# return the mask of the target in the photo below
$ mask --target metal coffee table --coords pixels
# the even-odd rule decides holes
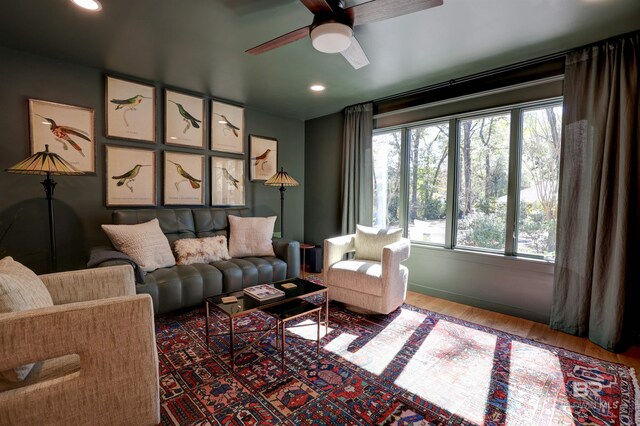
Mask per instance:
[[[265,330],[235,331],[234,319],[250,314],[259,310],[265,311],[272,307],[316,295],[324,294],[324,300],[320,306],[324,307],[324,317],[325,333],[328,333],[329,316],[328,293],[328,288],[304,279],[296,278],[286,280],[273,283],[275,287],[285,292],[285,297],[276,301],[263,303],[261,304],[256,300],[248,296],[244,295],[243,291],[231,292],[215,296],[205,298],[206,322],[206,343],[208,348],[210,343],[210,308],[212,306],[222,312],[228,317],[229,323],[229,333],[230,340],[229,347],[231,368],[234,372],[235,364],[235,351],[234,338],[236,334],[260,331],[272,331],[273,327]],[[222,303],[222,297],[235,296],[238,300],[233,303]],[[291,289],[281,288],[284,283],[292,283],[297,286]],[[283,322],[277,318],[277,327],[280,327]]]

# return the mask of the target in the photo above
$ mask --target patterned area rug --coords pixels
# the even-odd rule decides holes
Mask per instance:
[[[316,357],[315,341],[289,338],[285,359],[288,370],[281,375],[279,351],[275,349],[275,334],[257,332],[237,335],[236,346],[253,344],[236,356],[235,375],[229,369],[228,336],[212,337],[210,349],[205,345],[204,308],[157,317],[156,324],[160,369],[162,425],[261,425],[268,424],[363,425],[367,424],[400,425],[418,424],[457,425],[485,424],[542,425],[560,424],[629,425],[638,423],[638,386],[632,368],[592,358],[414,307],[406,304],[388,316],[364,316],[347,311],[341,305],[332,303],[330,307],[330,333],[322,339],[320,356]],[[273,320],[260,312],[237,320],[237,329],[260,330],[273,324]],[[315,339],[316,328],[313,315],[291,331],[291,335]],[[213,310],[212,333],[227,332],[225,317]]]

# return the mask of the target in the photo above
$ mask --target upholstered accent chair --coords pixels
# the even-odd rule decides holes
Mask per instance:
[[[8,370],[35,363],[29,374],[22,381],[10,381],[0,377],[0,425],[157,425],[160,421],[158,360],[155,339],[152,299],[148,294],[136,295],[133,269],[129,265],[43,275],[39,277],[50,294],[54,306],[0,313],[0,370]]]
[[[400,263],[410,257],[410,243],[408,239],[400,238],[395,242],[382,246],[378,250],[373,247],[375,243],[369,244],[370,240],[360,244],[362,252],[367,253],[360,257],[357,249],[356,234],[353,234],[327,239],[324,243],[324,274],[325,282],[329,289],[329,299],[344,303],[347,307],[360,312],[369,313],[387,314],[398,308],[404,301],[406,296],[408,277],[408,269]],[[353,253],[353,259],[345,259],[346,253]]]

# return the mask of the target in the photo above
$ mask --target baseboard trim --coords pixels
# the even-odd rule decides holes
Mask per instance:
[[[544,324],[549,324],[549,315],[546,313],[537,312],[524,309],[509,305],[502,304],[447,291],[409,282],[408,290],[431,296],[488,310],[518,317]]]

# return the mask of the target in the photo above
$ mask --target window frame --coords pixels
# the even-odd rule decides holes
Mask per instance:
[[[409,196],[410,133],[412,129],[448,122],[449,128],[448,163],[445,232],[445,244],[441,244],[423,241],[411,240],[412,245],[502,256],[523,258],[554,263],[554,261],[546,259],[541,255],[517,252],[518,223],[520,186],[522,173],[522,140],[523,112],[527,110],[563,106],[563,96],[557,96],[544,99],[442,116],[400,125],[374,129],[373,136],[400,130],[401,134],[400,176],[400,186],[399,225],[403,230],[403,236],[408,239],[409,213]],[[481,118],[500,114],[509,115],[510,120],[507,204],[504,251],[463,246],[456,246],[458,222],[457,216],[458,208],[458,186],[460,163],[460,145],[459,124],[460,120]]]

